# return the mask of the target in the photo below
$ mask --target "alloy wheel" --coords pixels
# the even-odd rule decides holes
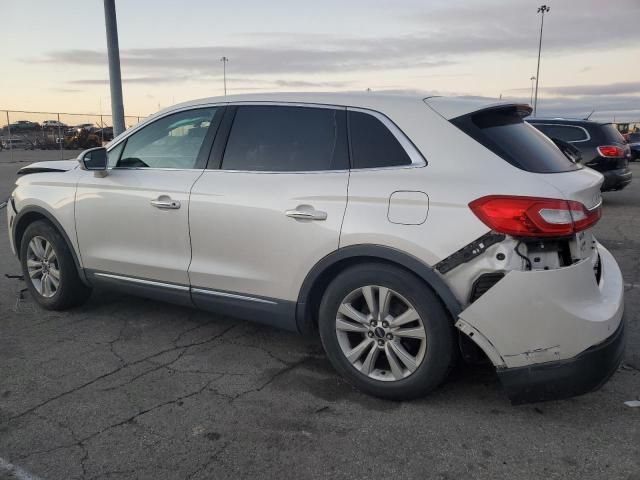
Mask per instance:
[[[343,353],[352,366],[372,379],[383,381],[396,381],[408,377],[420,366],[424,359],[427,345],[427,337],[423,322],[418,312],[408,300],[393,290],[382,286],[366,285],[353,291],[344,298],[339,307],[336,318],[336,332],[339,344]]]
[[[54,296],[58,290],[60,283],[60,269],[56,253],[51,243],[43,237],[36,236],[31,239],[28,245],[26,262],[30,280],[38,293],[43,297],[50,298]]]

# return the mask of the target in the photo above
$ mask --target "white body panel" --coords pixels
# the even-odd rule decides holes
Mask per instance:
[[[193,286],[295,301],[305,276],[314,265],[325,256],[338,248],[339,236],[347,199],[348,171],[342,171],[301,174],[291,173],[257,173],[209,170],[205,172],[194,186],[191,197],[190,220],[193,257],[189,273]],[[285,211],[306,205],[327,214],[326,220],[302,220],[286,216]]]
[[[375,95],[315,94],[263,94],[198,100],[175,106],[153,116],[111,142],[110,148],[169,111],[214,104],[241,102],[273,102],[330,105],[372,110],[383,114],[395,124],[426,160],[426,165],[345,171],[282,173],[207,170],[115,169],[102,179],[87,171],[30,174],[19,180],[14,199],[17,210],[33,205],[47,210],[65,230],[84,268],[200,288],[292,301],[296,301],[304,278],[318,261],[342,247],[354,245],[382,245],[401,251],[431,267],[489,232],[489,228],[469,209],[469,202],[488,195],[514,195],[577,200],[589,208],[599,204],[602,175],[589,169],[553,174],[530,173],[513,166],[450,123],[449,119],[497,104],[493,102]],[[622,277],[613,257],[599,245],[604,277],[596,284],[588,251],[571,265],[553,269],[525,271],[523,260],[513,251],[519,240],[509,237],[486,250],[482,255],[439,277],[457,298],[462,309],[457,325],[466,334],[472,333],[497,367],[514,367],[570,358],[607,338],[619,326],[623,307]],[[472,304],[469,295],[474,281],[483,273],[504,271],[506,276]],[[285,212],[305,205],[327,214],[326,220],[303,220],[288,217]],[[164,194],[181,203],[181,209],[157,210],[149,202]],[[415,192],[403,197],[396,192]]]
[[[27,207],[37,207],[49,213],[60,225],[65,231],[71,243],[71,247],[78,251],[74,214],[75,204],[74,205],[76,183],[81,171],[77,169],[65,172],[58,172],[36,173],[20,178],[16,181],[17,188],[13,192],[12,197],[18,212]],[[12,219],[15,215],[12,207],[8,204],[7,211],[9,225],[13,223]],[[21,247],[14,244],[11,237],[11,243],[14,253]],[[9,227],[9,234],[12,238],[12,229]]]
[[[96,177],[93,172],[81,171],[76,198],[77,235],[84,268],[178,284],[189,285],[189,280],[187,271],[191,255],[188,220],[189,206],[189,192],[196,179],[202,174],[202,170],[114,169],[104,178]],[[168,195],[172,200],[180,202],[180,208],[166,210],[155,208],[150,202],[162,195]]]

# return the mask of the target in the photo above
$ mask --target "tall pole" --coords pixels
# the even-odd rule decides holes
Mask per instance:
[[[116,136],[125,130],[124,114],[120,62],[115,3],[115,0],[104,0],[105,19],[107,42],[110,84],[112,117],[113,123],[114,136]]]
[[[530,105],[533,105],[534,86],[534,81],[536,78],[535,76],[531,76],[530,80],[531,82],[531,92]]]
[[[224,92],[224,96],[227,96],[227,92],[226,73],[226,65],[229,60],[226,56],[224,56],[220,58],[220,60],[223,64],[223,78]]]
[[[544,14],[550,12],[550,7],[543,5],[538,8],[537,12],[542,14],[541,20],[541,24],[539,42],[538,60],[537,65],[537,70],[535,84],[535,95],[533,109],[533,115],[535,118],[537,111],[538,90],[539,80],[540,62],[541,54],[542,36],[543,32],[544,18]]]

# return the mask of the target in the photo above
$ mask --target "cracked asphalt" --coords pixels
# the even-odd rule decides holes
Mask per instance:
[[[9,250],[5,220],[0,223],[0,479],[19,478],[5,467],[9,463],[42,479],[374,478],[456,479],[461,478],[640,479],[640,408],[627,408],[622,402],[640,398],[640,164],[632,167],[636,180],[624,191],[605,194],[604,216],[597,228],[598,239],[613,252],[622,268],[626,284],[627,351],[624,365],[600,391],[569,400],[514,407],[508,402],[490,368],[459,365],[447,383],[426,399],[403,403],[384,401],[362,395],[336,376],[316,340],[212,314],[97,289],[85,306],[65,312],[47,312],[38,308],[24,289],[24,282],[3,275],[20,273],[18,263]],[[17,153],[11,163],[7,152],[0,152],[0,203],[11,192],[15,171],[27,161]],[[46,152],[24,152],[31,158],[59,158]]]

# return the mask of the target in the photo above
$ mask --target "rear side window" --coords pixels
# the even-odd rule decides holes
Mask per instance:
[[[507,162],[523,170],[535,173],[554,173],[575,170],[582,167],[570,161],[550,139],[535,128],[524,121],[518,109],[514,107],[509,108],[491,109],[453,119],[451,122],[467,134]]]
[[[566,142],[579,142],[589,140],[585,130],[579,127],[560,125],[531,123],[534,127],[541,131],[550,138],[554,138],[562,140]]]
[[[222,162],[222,169],[229,170],[256,171],[316,171],[348,169],[348,156],[346,136],[346,110],[305,107],[271,106],[240,106],[237,110],[227,143]]]
[[[379,119],[372,115],[360,112],[349,111],[349,131],[351,146],[351,153],[352,169],[366,168],[389,167],[408,165],[412,163],[409,156],[393,134]]]
[[[625,143],[624,137],[622,135],[613,124],[605,124],[601,126],[601,130],[604,136],[605,142],[610,143],[617,143],[621,144]]]

